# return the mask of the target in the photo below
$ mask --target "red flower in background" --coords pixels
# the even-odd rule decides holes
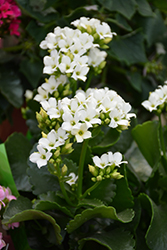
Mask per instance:
[[[0,36],[6,35],[7,34],[20,36],[20,32],[18,31],[19,27],[20,21],[18,18],[20,15],[21,17],[21,11],[14,1],[12,0],[0,0]]]

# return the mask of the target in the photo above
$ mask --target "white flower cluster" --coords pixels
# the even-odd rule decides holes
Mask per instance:
[[[101,24],[100,20],[93,18],[81,17],[81,18],[76,20],[71,23],[72,24],[83,32],[87,32],[94,35],[94,38],[102,40],[108,38],[112,39],[113,35],[115,35],[117,34],[113,32],[113,33],[111,32],[110,27],[107,23],[103,22]]]
[[[91,128],[98,125],[107,125],[112,128],[116,128],[120,130],[126,129],[128,127],[130,118],[136,115],[133,113],[129,113],[131,106],[130,104],[125,102],[116,92],[107,88],[101,89],[93,89],[89,88],[85,93],[83,90],[78,90],[74,98],[70,98],[66,97],[58,101],[52,97],[47,100],[42,101],[41,104],[43,108],[48,116],[50,120],[55,120],[60,122],[58,131],[52,130],[49,132],[46,138],[42,138],[39,140],[39,144],[37,148],[39,152],[34,153],[30,156],[30,160],[37,163],[38,167],[45,165],[52,155],[52,149],[56,150],[57,147],[64,145],[68,138],[75,137],[76,141],[80,144],[85,139],[91,138]]]
[[[100,24],[100,21],[96,19],[82,18],[71,23],[76,26],[78,22],[80,26],[88,27],[85,21],[86,19],[89,24],[89,28],[92,24],[92,33],[86,29],[83,31],[76,29],[75,30],[67,27],[64,28],[56,27],[53,32],[48,33],[45,39],[40,44],[41,49],[49,49],[50,55],[44,57],[44,67],[43,72],[50,75],[54,74],[59,76],[61,74],[71,77],[76,80],[86,81],[86,76],[90,68],[90,66],[97,67],[104,61],[107,55],[106,51],[101,51],[96,47],[99,47],[99,44],[94,42],[94,33],[99,37],[99,41],[103,40],[103,44],[110,42],[103,39],[108,39],[107,38],[111,40],[114,33],[112,33],[108,24],[104,23]]]
[[[127,161],[122,161],[122,154],[119,152],[114,153],[110,152],[109,152],[107,153],[106,153],[102,155],[100,156],[102,157],[95,156],[92,158],[94,163],[96,167],[103,169],[107,167],[108,166],[114,166],[112,165],[119,167],[120,167],[120,164],[125,163],[127,163]]]
[[[165,81],[165,85],[163,86],[158,86],[158,87],[155,91],[150,93],[149,96],[148,100],[143,101],[142,104],[145,108],[151,112],[154,111],[158,111],[156,110],[160,107],[158,106],[164,105],[167,101],[167,81]]]
[[[54,94],[54,92],[58,90],[58,88],[60,85],[64,86],[68,81],[67,82],[67,77],[65,75],[61,75],[58,77],[54,77],[56,76],[52,75],[48,78],[50,79],[45,79],[46,83],[45,81],[41,86],[37,87],[39,88],[37,89],[38,93],[34,98],[34,100],[38,101],[39,102],[46,100],[48,100],[50,96]]]

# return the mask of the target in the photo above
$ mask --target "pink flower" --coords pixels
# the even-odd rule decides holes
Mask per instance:
[[[20,32],[18,31],[20,20],[14,20],[10,23],[9,27],[10,35],[15,35],[19,36],[20,34]]]
[[[5,245],[6,247],[6,244],[2,238],[2,233],[0,231],[0,249],[2,249]]]
[[[13,222],[15,223],[8,224],[8,229],[12,228],[10,229],[12,229],[20,227],[19,226],[19,222]]]
[[[9,188],[8,186],[5,191],[6,199],[7,197],[8,201],[10,201],[14,199],[15,201],[16,199],[17,198],[13,195],[12,194],[10,189]]]

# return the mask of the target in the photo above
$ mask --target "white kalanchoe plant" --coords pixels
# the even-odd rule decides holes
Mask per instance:
[[[89,170],[93,175],[92,180],[95,184],[82,194],[83,170],[89,140],[101,131],[97,127],[107,126],[111,129],[115,129],[120,132],[128,128],[131,117],[135,117],[135,113],[130,113],[131,105],[127,103],[114,91],[106,87],[98,89],[96,88],[89,88],[92,73],[99,74],[104,66],[107,53],[101,50],[107,48],[107,44],[111,41],[115,33],[111,32],[109,25],[94,18],[82,17],[71,24],[77,28],[73,29],[67,27],[63,28],[57,27],[46,36],[45,40],[40,43],[40,48],[48,50],[49,55],[44,57],[44,67],[43,72],[51,76],[37,89],[37,93],[34,99],[41,104],[41,110],[37,115],[37,119],[42,132],[42,138],[38,139],[37,152],[30,154],[30,161],[37,164],[38,168],[47,165],[50,172],[58,177],[61,190],[68,204],[73,205],[66,192],[65,185],[73,191],[77,190],[77,198],[86,197],[104,179],[108,178],[119,179],[123,177],[118,171],[120,164],[128,162],[122,160],[122,154],[118,152],[114,153],[110,152],[103,154],[100,159],[98,156],[93,157],[94,166],[89,165]],[[82,149],[80,153],[79,166],[75,166],[70,167],[63,162],[64,155],[69,154],[73,151],[73,143],[82,143]],[[87,80],[85,91],[81,89],[77,89],[77,80],[84,82]]]

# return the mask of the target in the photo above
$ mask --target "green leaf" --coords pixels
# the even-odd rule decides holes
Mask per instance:
[[[28,244],[26,232],[25,227],[24,225],[20,225],[19,227],[14,229],[15,230],[10,230],[10,235],[12,238],[12,240],[14,244],[15,249],[20,250],[32,250],[32,248],[30,248],[29,244]]]
[[[40,27],[42,26],[39,26],[35,20],[31,20],[28,25],[27,24],[26,30],[34,39],[38,44],[43,40],[44,40],[44,39],[48,32],[49,33],[51,31],[51,27],[47,28],[49,27],[44,26]],[[36,35],[37,33],[38,35],[38,36]]]
[[[132,28],[131,27],[123,16],[117,13],[116,16],[116,21],[118,22],[115,22],[117,25],[124,29],[128,31],[132,31]]]
[[[106,218],[110,219],[117,220],[123,223],[127,223],[131,221],[132,221],[133,217],[134,217],[134,213],[132,209],[128,209],[121,212],[117,214],[115,208],[110,206],[106,207],[107,206],[99,206],[101,207],[96,207],[92,209],[85,209],[81,214],[77,214],[74,218],[74,219],[69,222],[69,225],[67,225],[67,231],[70,233],[77,229],[79,227],[84,223],[89,220],[93,218]]]
[[[45,194],[40,195],[40,200],[35,201],[34,205],[33,206],[34,209],[42,211],[55,209],[56,210],[62,211],[62,212],[71,217],[73,217],[73,215],[69,209],[67,203],[63,202],[65,201],[60,198],[61,197],[56,196],[54,192],[48,192],[47,195]]]
[[[150,175],[151,177],[152,169],[146,160],[141,153],[135,142],[134,142],[129,150],[129,154],[127,151],[128,157],[128,162],[131,166],[134,171],[140,180],[145,182],[149,179]]]
[[[141,125],[137,125],[132,131],[132,135],[138,146],[141,152],[149,164],[152,168],[159,162],[161,155],[160,145],[159,136],[159,123],[156,121],[150,121],[146,122]]]
[[[0,75],[0,92],[3,94],[10,104],[12,104],[14,107],[19,108],[23,103],[23,89],[20,83],[20,80],[16,73],[16,72],[9,70],[3,69],[2,67]]]
[[[123,37],[118,37],[120,36],[115,37],[110,44],[110,49],[108,52],[111,57],[113,57],[118,60],[124,62],[128,65],[129,65],[137,63],[143,63],[147,61],[144,48],[144,38],[143,34],[139,31],[135,31],[135,32],[129,34]]]
[[[120,13],[128,19],[132,19],[131,18],[134,14],[136,10],[136,2],[133,0],[125,0],[127,1],[121,0],[98,0],[99,3],[107,9],[111,11],[115,11]]]
[[[142,87],[143,79],[140,73],[138,72],[127,72],[127,77],[132,87],[137,91],[141,93],[142,91]]]
[[[29,164],[30,168],[28,168],[27,173],[29,177],[29,180],[32,186],[32,192],[36,195],[42,194],[43,193],[47,193],[52,187],[52,191],[56,191],[60,190],[59,182],[57,177],[51,174],[50,173],[47,168],[46,166],[42,167],[39,169],[36,165],[36,164],[29,162]]]
[[[28,166],[27,163],[27,159],[28,159],[31,147],[31,145],[27,138],[22,134],[20,133],[15,133],[8,137],[8,138],[5,143],[6,150],[11,168],[12,173],[18,190],[26,191],[30,191],[32,189],[31,188],[26,171],[27,171]]]
[[[83,239],[79,241],[79,250],[83,249],[84,244],[85,245],[87,246],[86,242],[91,241],[92,241],[96,242],[110,250],[133,250],[134,248],[135,242],[131,233],[120,228],[119,229],[115,229],[109,232],[105,232],[96,234],[90,237],[84,238]],[[84,249],[86,249],[85,247]]]
[[[12,200],[9,204],[3,216],[2,224],[7,224],[15,222],[20,222],[29,220],[42,219],[48,220],[53,226],[55,234],[58,244],[60,244],[62,239],[60,232],[61,230],[59,226],[54,219],[54,218],[47,214],[41,211],[36,210],[31,208],[31,202],[29,199],[20,196],[17,200]]]
[[[5,148],[5,146],[4,144],[0,144],[0,184],[6,187],[9,187],[11,190],[13,195],[17,197],[19,194],[16,187],[13,177],[8,160]]]
[[[57,12],[55,13],[48,13],[48,14],[44,11],[43,10],[43,9],[39,11],[34,9],[33,6],[28,2],[30,1],[24,0],[16,0],[16,1],[20,8],[24,10],[24,12],[33,18],[37,19],[38,20],[43,23],[46,23],[54,21],[58,18],[58,14]],[[37,4],[38,6],[38,1]]]
[[[41,77],[43,68],[43,64],[41,60],[38,58],[26,58],[28,59],[24,59],[21,63],[20,69],[21,71],[25,76],[33,88],[35,88],[39,85],[39,81]]]
[[[151,8],[149,4],[146,0],[136,0],[138,6],[137,7],[138,12],[143,16],[153,16],[153,13]]]
[[[156,10],[153,17],[151,17],[143,18],[140,23],[143,28],[144,34],[145,32],[145,37],[149,46],[150,46],[155,43],[159,41],[163,38],[164,34],[166,31],[166,27],[164,23],[164,19],[163,19],[162,15],[159,10]]]
[[[116,186],[113,182],[112,180],[106,180],[108,179],[101,181],[100,185],[94,190],[90,193],[89,198],[92,199],[97,199],[102,201],[108,204],[111,203],[111,202],[116,194],[115,192]]]
[[[148,210],[150,210],[151,207],[151,221],[145,236],[148,247],[152,250],[166,250],[167,242],[166,232],[167,218],[167,212],[166,214],[167,208],[167,204],[165,204],[158,206],[145,194],[141,194],[139,197],[142,203],[149,203],[150,208],[149,208],[147,204]]]
[[[152,0],[152,4],[161,11],[167,13],[167,2],[163,0],[163,1],[156,0]]]
[[[124,166],[124,170],[120,172],[125,176],[119,180],[116,181],[116,191],[115,189],[116,194],[114,198],[113,199],[112,203],[109,205],[111,205],[116,208],[117,211],[121,211],[127,208],[132,208],[134,205],[134,199],[131,191],[129,187],[128,181],[126,177],[126,171]]]
[[[86,207],[84,206],[94,207],[98,207],[104,205],[104,204],[101,200],[95,199],[83,199],[79,201],[78,206],[79,207],[84,207],[82,206]]]

